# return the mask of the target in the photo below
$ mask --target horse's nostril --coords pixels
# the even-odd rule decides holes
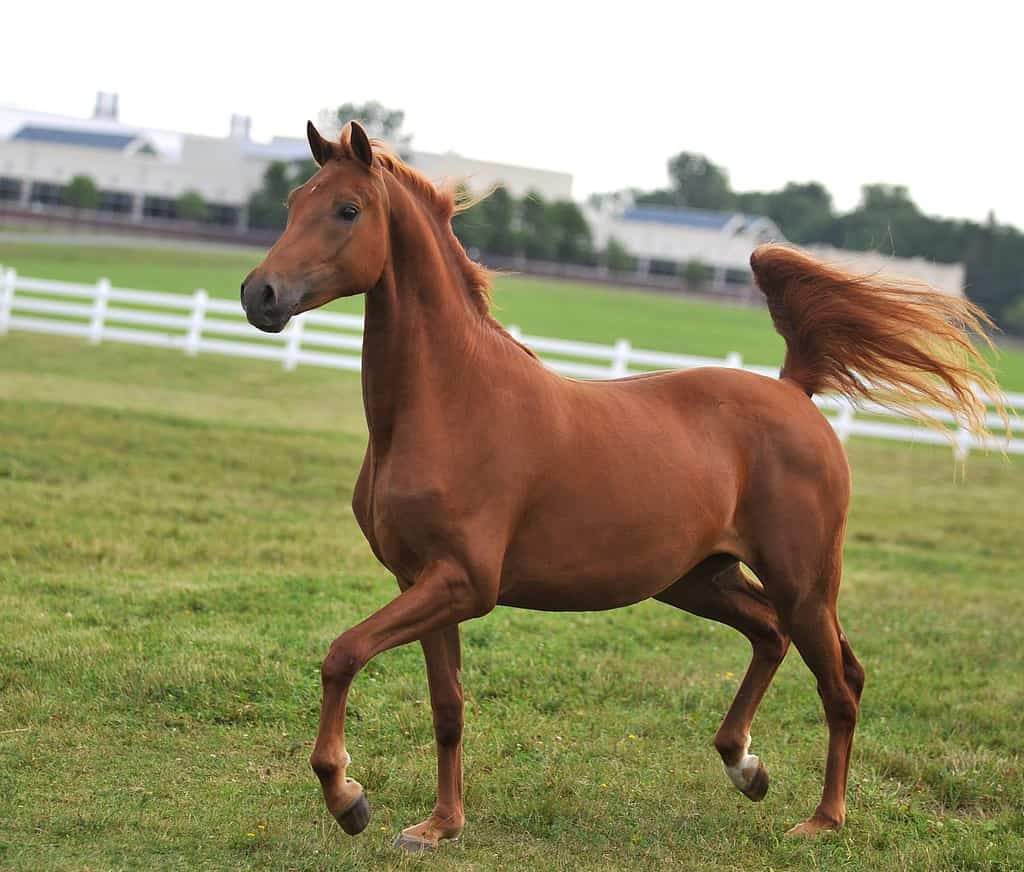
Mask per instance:
[[[264,307],[270,307],[276,303],[276,293],[271,285],[268,284],[263,287],[262,302]]]
[[[245,281],[242,281],[240,288],[240,300],[243,306],[244,306]]]

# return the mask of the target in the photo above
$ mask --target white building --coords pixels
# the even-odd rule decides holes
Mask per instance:
[[[266,143],[251,141],[249,118],[232,115],[229,135],[222,138],[143,128],[119,122],[116,95],[99,94],[93,117],[85,119],[0,107],[0,204],[32,209],[33,204],[60,204],[64,187],[76,175],[89,175],[100,190],[99,209],[104,212],[141,217],[174,217],[177,198],[186,191],[197,191],[209,207],[209,222],[224,226],[246,227],[246,205],[251,194],[260,187],[265,170],[271,161],[296,161],[310,158],[306,139],[277,137]],[[571,174],[466,159],[452,153],[440,155],[414,151],[410,162],[436,181],[463,182],[476,194],[502,182],[517,197],[532,189],[551,199],[570,199],[573,180]]]
[[[617,240],[635,257],[641,274],[679,274],[688,264],[696,263],[712,268],[716,286],[731,280],[744,284],[750,284],[749,257],[754,248],[763,242],[784,239],[779,227],[768,218],[741,214],[656,206],[611,204],[601,207],[588,207],[585,211],[597,248],[603,249],[611,239]]]
[[[919,257],[911,258],[899,258],[872,251],[855,251],[840,249],[825,245],[808,245],[805,250],[822,260],[855,274],[868,275],[880,274],[908,279],[926,284],[935,289],[954,296],[963,297],[966,274],[965,266],[961,263],[941,263],[929,261]]]
[[[713,270],[713,285],[720,287],[727,283],[749,285],[752,281],[749,265],[750,254],[759,244],[772,241],[786,242],[781,230],[770,218],[735,213],[624,204],[613,200],[601,207],[587,207],[585,212],[593,234],[595,246],[602,250],[613,237],[637,259],[637,270],[641,275],[658,274],[680,275],[689,263],[698,263]],[[963,297],[965,270],[963,264],[941,264],[918,258],[897,258],[874,252],[849,251],[819,245],[806,247],[816,257],[854,273],[869,275],[879,273],[923,282],[943,292]]]

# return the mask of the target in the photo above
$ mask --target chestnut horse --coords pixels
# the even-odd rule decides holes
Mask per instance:
[[[290,195],[288,228],[242,285],[241,297],[249,322],[264,331],[280,332],[291,316],[345,296],[366,293],[362,380],[369,441],[353,500],[354,513],[376,557],[396,577],[401,593],[378,611],[334,640],[322,665],[323,704],[312,760],[329,811],[350,835],[365,829],[371,815],[363,788],[350,778],[344,728],[349,685],[365,663],[384,651],[419,639],[425,655],[438,755],[437,801],[428,819],[401,832],[399,846],[419,851],[460,835],[464,825],[461,754],[463,723],[459,624],[502,605],[541,610],[604,610],[652,599],[735,628],[752,644],[753,658],[714,741],[732,784],[753,801],[766,796],[767,769],[750,750],[751,719],[792,640],[817,681],[829,734],[822,799],[811,816],[789,832],[808,835],[843,825],[849,758],[865,674],[838,622],[836,607],[851,479],[844,450],[810,396],[826,390],[908,406],[926,399],[952,412],[975,431],[984,432],[985,410],[971,383],[994,387],[968,336],[988,321],[972,304],[934,292],[846,275],[790,248],[770,244],[755,251],[750,264],[788,349],[779,380],[724,367],[661,373],[603,382],[576,381],[557,376],[500,327],[489,313],[487,273],[468,258],[451,230],[455,199],[370,140],[355,122],[330,142],[308,125],[309,146],[320,170]]]

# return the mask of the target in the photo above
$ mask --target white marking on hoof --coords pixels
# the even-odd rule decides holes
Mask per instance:
[[[344,768],[347,769],[351,765],[352,759],[349,753],[346,751],[344,755],[345,759]]]
[[[725,770],[730,779],[737,788],[741,791],[745,791],[750,787],[757,772],[760,764],[759,758],[755,755],[745,754],[740,763],[735,766],[725,766]]]
[[[743,755],[738,763],[734,765],[725,765],[725,770],[732,783],[741,791],[747,790],[751,785],[760,765],[759,757],[748,753],[751,741],[748,735],[743,750]]]

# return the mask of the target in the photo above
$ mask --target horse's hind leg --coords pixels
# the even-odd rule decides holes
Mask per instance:
[[[758,801],[764,798],[769,782],[767,771],[758,758],[749,753],[751,723],[765,692],[788,649],[789,639],[781,629],[774,607],[761,588],[744,575],[735,559],[723,555],[709,558],[656,598],[661,601],[692,613],[733,627],[747,637],[753,649],[753,656],[733,702],[715,737],[715,743],[732,783],[751,800]]]
[[[841,629],[836,612],[841,563],[841,541],[837,541],[820,572],[781,571],[777,568],[766,567],[763,575],[766,591],[776,605],[783,623],[806,664],[815,676],[828,727],[829,739],[822,799],[812,816],[789,831],[792,835],[812,835],[823,830],[840,828],[845,820],[847,778],[853,738],[864,680],[864,672]],[[805,578],[805,583],[793,582]]]

